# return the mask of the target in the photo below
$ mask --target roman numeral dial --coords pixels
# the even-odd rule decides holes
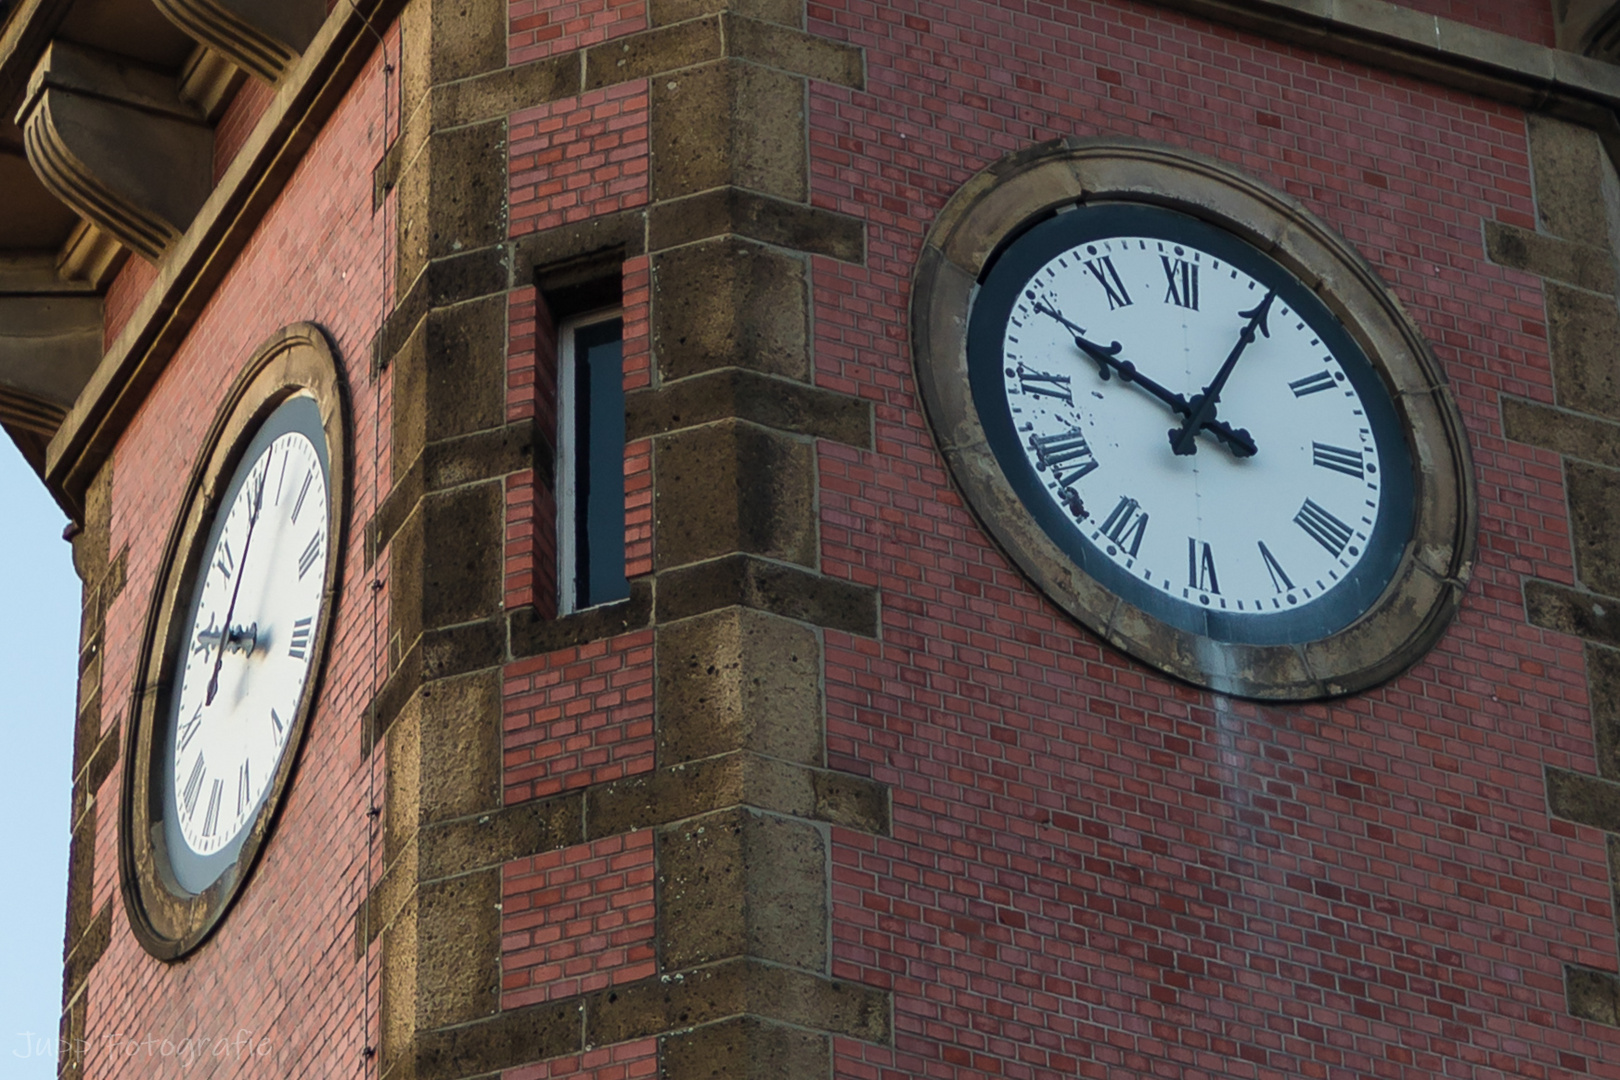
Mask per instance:
[[[1156,618],[1180,611],[1181,625],[1218,637],[1214,628],[1288,619],[1333,595],[1365,595],[1339,586],[1361,572],[1381,512],[1386,464],[1363,394],[1384,393],[1365,369],[1346,366],[1354,344],[1315,294],[1257,255],[1252,260],[1228,243],[1193,243],[1209,231],[1176,221],[1161,235],[1128,232],[1093,237],[1022,264],[995,355],[1002,432],[993,448],[1021,502],[1037,509],[1037,525],[1095,580]]]
[[[177,874],[196,859],[227,856],[256,818],[306,707],[311,670],[320,646],[331,559],[331,500],[320,415],[312,400],[295,398],[274,412],[223,490],[208,542],[186,643],[188,661],[172,694],[170,733],[167,737],[170,847],[176,849]]]

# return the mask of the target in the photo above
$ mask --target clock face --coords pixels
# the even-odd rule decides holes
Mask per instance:
[[[196,562],[189,609],[169,701],[167,738],[160,766],[164,824],[171,867],[180,886],[195,894],[210,886],[231,863],[271,789],[298,717],[320,634],[330,546],[329,469],[319,410],[312,398],[297,395],[278,407],[248,444],[218,503],[215,517]]]
[[[1072,208],[1029,229],[1004,249],[984,276],[969,327],[968,360],[973,396],[992,450],[1016,494],[1043,529],[1083,570],[1118,596],[1168,624],[1217,641],[1269,645],[1317,640],[1344,628],[1368,609],[1389,583],[1411,534],[1412,461],[1387,389],[1365,354],[1316,295],[1273,260],[1233,234],[1173,210],[1137,204],[1098,203]]]

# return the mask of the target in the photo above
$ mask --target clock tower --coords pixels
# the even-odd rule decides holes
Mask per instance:
[[[1616,1075],[1620,1058],[1620,484],[1620,307],[1620,5],[1606,0],[1082,0],[1066,5],[752,0],[18,0],[0,10],[0,422],[68,514],[85,604],[75,743],[60,1072],[64,1077],[699,1078]]]

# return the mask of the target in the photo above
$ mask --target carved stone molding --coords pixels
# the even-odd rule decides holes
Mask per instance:
[[[209,121],[215,121],[224,111],[245,79],[243,70],[215,49],[200,44],[191,54],[181,72],[177,94],[182,100],[195,107]]]
[[[58,199],[150,261],[156,262],[187,228],[211,190],[212,133],[197,112],[178,98],[173,79],[59,40],[48,49],[37,66],[17,119],[24,132],[28,160],[43,183]]]
[[[116,238],[94,223],[81,220],[59,252],[56,258],[56,271],[61,280],[82,282],[99,291],[107,285],[122,267],[128,251]]]
[[[0,423],[44,436],[52,436],[100,360],[103,323],[101,297],[59,281],[49,256],[24,264],[18,260],[7,260],[0,268],[0,306]]]
[[[1555,0],[1558,44],[1561,48],[1612,62],[1620,57],[1620,0]]]
[[[314,38],[326,15],[326,5],[318,0],[153,0],[156,7],[177,26],[199,42],[214,49],[240,67],[271,84],[277,82]]]

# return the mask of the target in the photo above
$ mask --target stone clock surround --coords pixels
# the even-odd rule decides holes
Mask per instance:
[[[1005,156],[969,180],[944,207],[930,229],[912,282],[911,343],[918,379],[937,441],[982,525],[1051,599],[1104,640],[1182,679],[1226,693],[1263,699],[1302,700],[1350,693],[1383,683],[1416,662],[1435,644],[1461,603],[1474,559],[1476,502],[1473,471],[1462,421],[1427,343],[1365,261],[1302,206],[1217,162],[1138,139],[1067,139]],[[1024,224],[1061,206],[1095,199],[1123,199],[1173,207],[1221,225],[1287,267],[1341,319],[1387,381],[1418,471],[1412,539],[1383,594],[1350,626],[1317,642],[1263,646],[1213,641],[1151,618],[1076,568],[1013,493],[997,463],[969,388],[967,334],[972,298],[992,255]]]

